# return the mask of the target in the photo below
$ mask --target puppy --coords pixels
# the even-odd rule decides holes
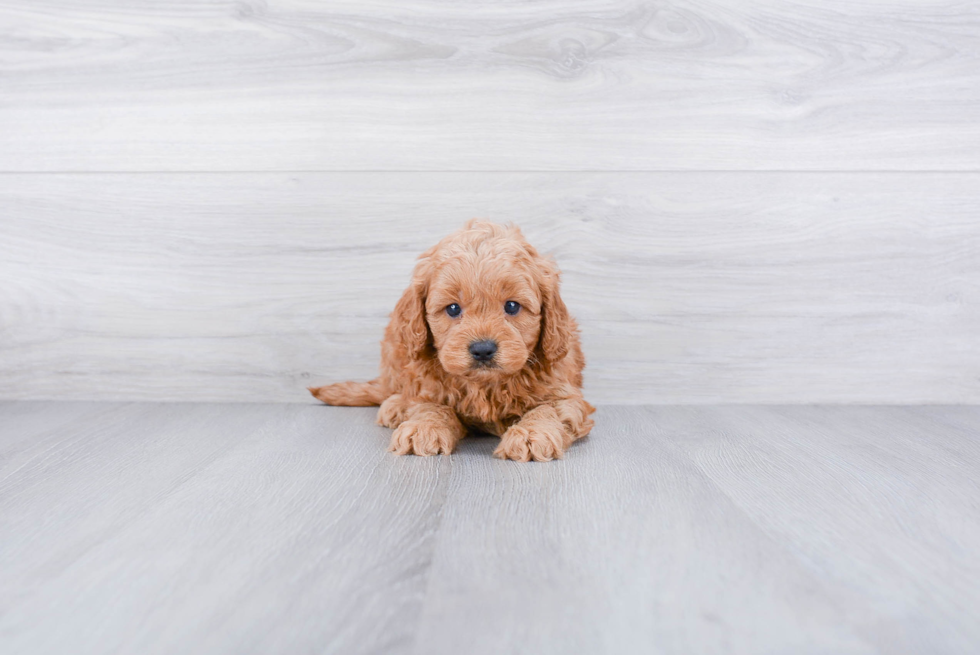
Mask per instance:
[[[345,382],[309,389],[316,398],[330,405],[358,406],[379,405],[378,423],[393,429],[389,450],[397,454],[451,454],[470,428],[501,437],[493,456],[503,459],[546,461],[561,457],[571,443],[591,432],[594,407],[584,400],[581,390],[584,361],[576,325],[559,295],[559,271],[552,261],[538,254],[517,228],[472,219],[462,230],[450,235],[420,256],[411,282],[394,309],[382,342],[380,377],[366,383]]]

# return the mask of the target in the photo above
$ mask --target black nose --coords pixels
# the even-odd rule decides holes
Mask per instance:
[[[482,340],[480,341],[475,341],[469,345],[469,351],[475,361],[488,361],[492,359],[497,351],[497,346],[496,342],[489,340]]]

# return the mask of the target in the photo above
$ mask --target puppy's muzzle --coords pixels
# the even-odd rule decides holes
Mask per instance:
[[[495,355],[498,349],[497,342],[490,340],[473,341],[468,348],[470,354],[476,364],[486,364],[492,362]]]

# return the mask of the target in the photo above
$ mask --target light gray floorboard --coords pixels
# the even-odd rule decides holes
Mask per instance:
[[[53,411],[38,411],[38,404],[29,402],[17,403],[3,403],[2,421],[0,421],[0,480],[9,477],[13,471],[35,456],[38,448],[43,448],[47,443],[56,442],[63,437],[62,427],[70,429],[78,422],[87,419],[89,414],[104,414],[119,405],[111,403],[72,402],[59,402]]]
[[[18,467],[0,469],[0,649],[5,653],[245,653],[254,652],[409,653],[975,653],[980,646],[977,621],[980,532],[980,407],[789,406],[600,407],[595,431],[558,462],[530,465],[492,460],[493,438],[470,437],[451,458],[397,458],[385,453],[388,431],[373,425],[373,410],[293,405],[248,405],[0,403],[0,444],[18,444]]]
[[[34,460],[0,486],[2,599],[0,650],[12,653],[71,652],[303,652],[308,645],[334,652],[383,652],[410,641],[413,616],[417,614],[431,550],[430,541],[449,463],[445,460],[389,460],[383,428],[374,428],[371,411],[285,406],[131,405],[66,430],[58,448],[38,447]],[[37,404],[38,412],[52,411],[49,405]]]
[[[980,170],[980,73],[976,48],[980,10],[975,3],[950,0],[826,0],[802,2],[679,0],[672,2],[581,0],[436,2],[432,0],[298,0],[137,3],[120,0],[5,0],[0,9],[0,34],[3,38],[0,171],[420,170]]]
[[[848,173],[566,173],[254,174],[0,175],[0,398],[29,399],[307,402],[306,386],[347,379],[369,379],[377,373],[381,333],[419,254],[474,215],[521,225],[532,243],[555,256],[564,271],[563,296],[582,326],[588,399],[598,403],[980,402],[980,294],[980,174]]]
[[[977,648],[980,629],[974,609],[980,596],[975,580],[980,579],[979,503],[980,421],[965,427],[949,428],[916,409],[799,407],[765,409],[732,407],[720,412],[700,412],[694,409],[652,413],[652,419],[721,491],[766,534],[792,552],[816,578],[838,590],[854,631],[883,652],[967,652]],[[704,439],[706,432],[720,438]]]

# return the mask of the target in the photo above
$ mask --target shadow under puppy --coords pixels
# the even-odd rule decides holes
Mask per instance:
[[[382,342],[380,376],[369,382],[345,382],[309,389],[314,396],[327,404],[350,406],[380,405],[377,423],[394,429],[389,449],[397,454],[451,454],[469,427],[501,437],[493,456],[504,459],[546,461],[561,457],[572,442],[590,433],[594,407],[584,400],[581,390],[584,361],[576,324],[559,295],[559,271],[552,261],[540,255],[525,239],[518,228],[474,220],[420,256],[411,283],[395,307]]]

